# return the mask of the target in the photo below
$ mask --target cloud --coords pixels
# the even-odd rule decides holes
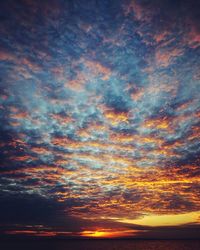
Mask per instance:
[[[1,29],[2,48],[0,54],[1,63],[0,126],[0,157],[1,163],[0,190],[3,227],[17,233],[21,230],[35,233],[38,229],[37,225],[42,224],[43,228],[40,233],[75,232],[80,236],[83,231],[90,232],[95,229],[95,224],[108,233],[112,226],[125,230],[133,230],[123,223],[119,225],[114,218],[122,218],[136,219],[150,214],[165,215],[188,213],[200,210],[199,191],[199,118],[199,46],[198,4],[192,0],[190,5],[185,1],[173,1],[135,1],[81,2],[77,4],[73,1],[45,1],[41,5],[34,1],[9,2],[3,0],[0,4],[3,11]],[[146,238],[153,235],[156,231],[145,232]],[[165,234],[169,236],[169,231],[161,230],[160,237]],[[26,228],[30,223],[34,228]],[[23,225],[19,229],[15,224]],[[50,228],[45,231],[45,226]]]

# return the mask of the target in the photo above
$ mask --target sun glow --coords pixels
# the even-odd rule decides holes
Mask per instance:
[[[126,230],[112,231],[112,229],[99,229],[101,230],[90,231],[88,230],[81,232],[81,236],[95,238],[107,238],[122,237],[133,236],[136,232],[138,230]]]
[[[102,231],[83,231],[82,234],[82,236],[93,237],[106,237],[110,236],[110,233]]]

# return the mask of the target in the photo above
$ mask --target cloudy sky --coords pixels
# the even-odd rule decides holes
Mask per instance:
[[[67,0],[32,1],[28,0],[1,0],[0,5],[1,14],[0,33],[0,72],[1,80],[0,105],[0,234],[14,235],[114,237],[197,237],[200,233],[200,98],[200,3],[196,0],[148,0]]]

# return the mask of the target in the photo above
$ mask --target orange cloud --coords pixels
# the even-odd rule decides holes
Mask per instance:
[[[104,113],[105,118],[109,121],[112,126],[119,125],[117,124],[124,123],[129,123],[129,114],[126,112],[116,112],[113,110],[106,110]]]
[[[194,25],[192,25],[191,27],[190,25],[190,30],[187,34],[187,37],[185,38],[186,42],[188,45],[190,47],[194,49],[200,46],[200,33]]]
[[[146,127],[147,128],[154,128],[160,130],[166,130],[170,128],[170,119],[169,121],[168,117],[165,117],[161,119],[157,118],[158,119],[149,119],[144,122],[142,126]]]
[[[19,161],[24,162],[28,161],[32,161],[36,160],[36,158],[29,155],[26,155],[22,156],[14,156],[10,158],[16,161],[16,162]]]
[[[32,152],[43,155],[44,154],[48,154],[52,153],[51,150],[48,149],[43,147],[32,147],[31,150]]]
[[[35,63],[30,60],[26,58],[22,58],[24,59],[21,59],[20,63],[26,66],[31,70],[36,72],[41,70],[41,67]]]
[[[14,61],[16,60],[16,56],[8,52],[4,51],[0,51],[0,60],[5,61],[3,60]]]
[[[61,125],[63,126],[73,122],[75,120],[73,118],[69,116],[65,116],[58,114],[51,114],[51,117],[55,120]]]
[[[167,31],[163,31],[159,33],[156,33],[154,36],[155,41],[158,43],[165,40],[166,38],[170,33]]]
[[[157,50],[155,54],[156,65],[159,67],[168,67],[172,62],[174,60],[178,57],[182,55],[183,53],[182,49],[174,48],[174,49],[166,51],[162,50]]]
[[[85,64],[92,72],[95,75],[102,75],[102,79],[104,80],[108,80],[111,74],[111,70],[108,68],[104,66],[98,62],[94,61],[86,61]]]
[[[12,114],[9,116],[13,119],[24,119],[29,117],[29,114],[26,112],[17,112],[19,113]]]
[[[56,232],[46,231],[30,230],[12,230],[4,232],[7,234],[14,235],[19,235],[17,234],[25,235],[40,236],[50,237],[58,235],[57,234]]]
[[[85,74],[81,72],[78,72],[76,78],[65,83],[64,86],[74,91],[79,91],[77,92],[83,91],[87,80],[87,78]]]
[[[131,98],[136,102],[142,99],[142,98],[145,94],[145,91],[142,87],[141,89],[137,88],[135,92],[131,94]]]

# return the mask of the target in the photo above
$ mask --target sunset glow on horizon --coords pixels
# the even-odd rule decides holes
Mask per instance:
[[[200,211],[196,211],[196,212],[183,213],[177,214],[172,214],[158,215],[152,214],[154,215],[146,215],[143,217],[136,219],[123,219],[125,218],[119,219],[113,219],[119,222],[125,223],[136,224],[134,225],[149,226],[155,227],[158,226],[176,226],[183,225],[191,223],[199,223],[200,225]]]
[[[138,230],[123,230],[123,229],[116,231],[117,230],[107,229],[102,229],[98,230],[90,231],[85,231],[81,232],[81,236],[85,237],[94,238],[110,238],[127,237],[134,237],[132,236],[137,235]]]

